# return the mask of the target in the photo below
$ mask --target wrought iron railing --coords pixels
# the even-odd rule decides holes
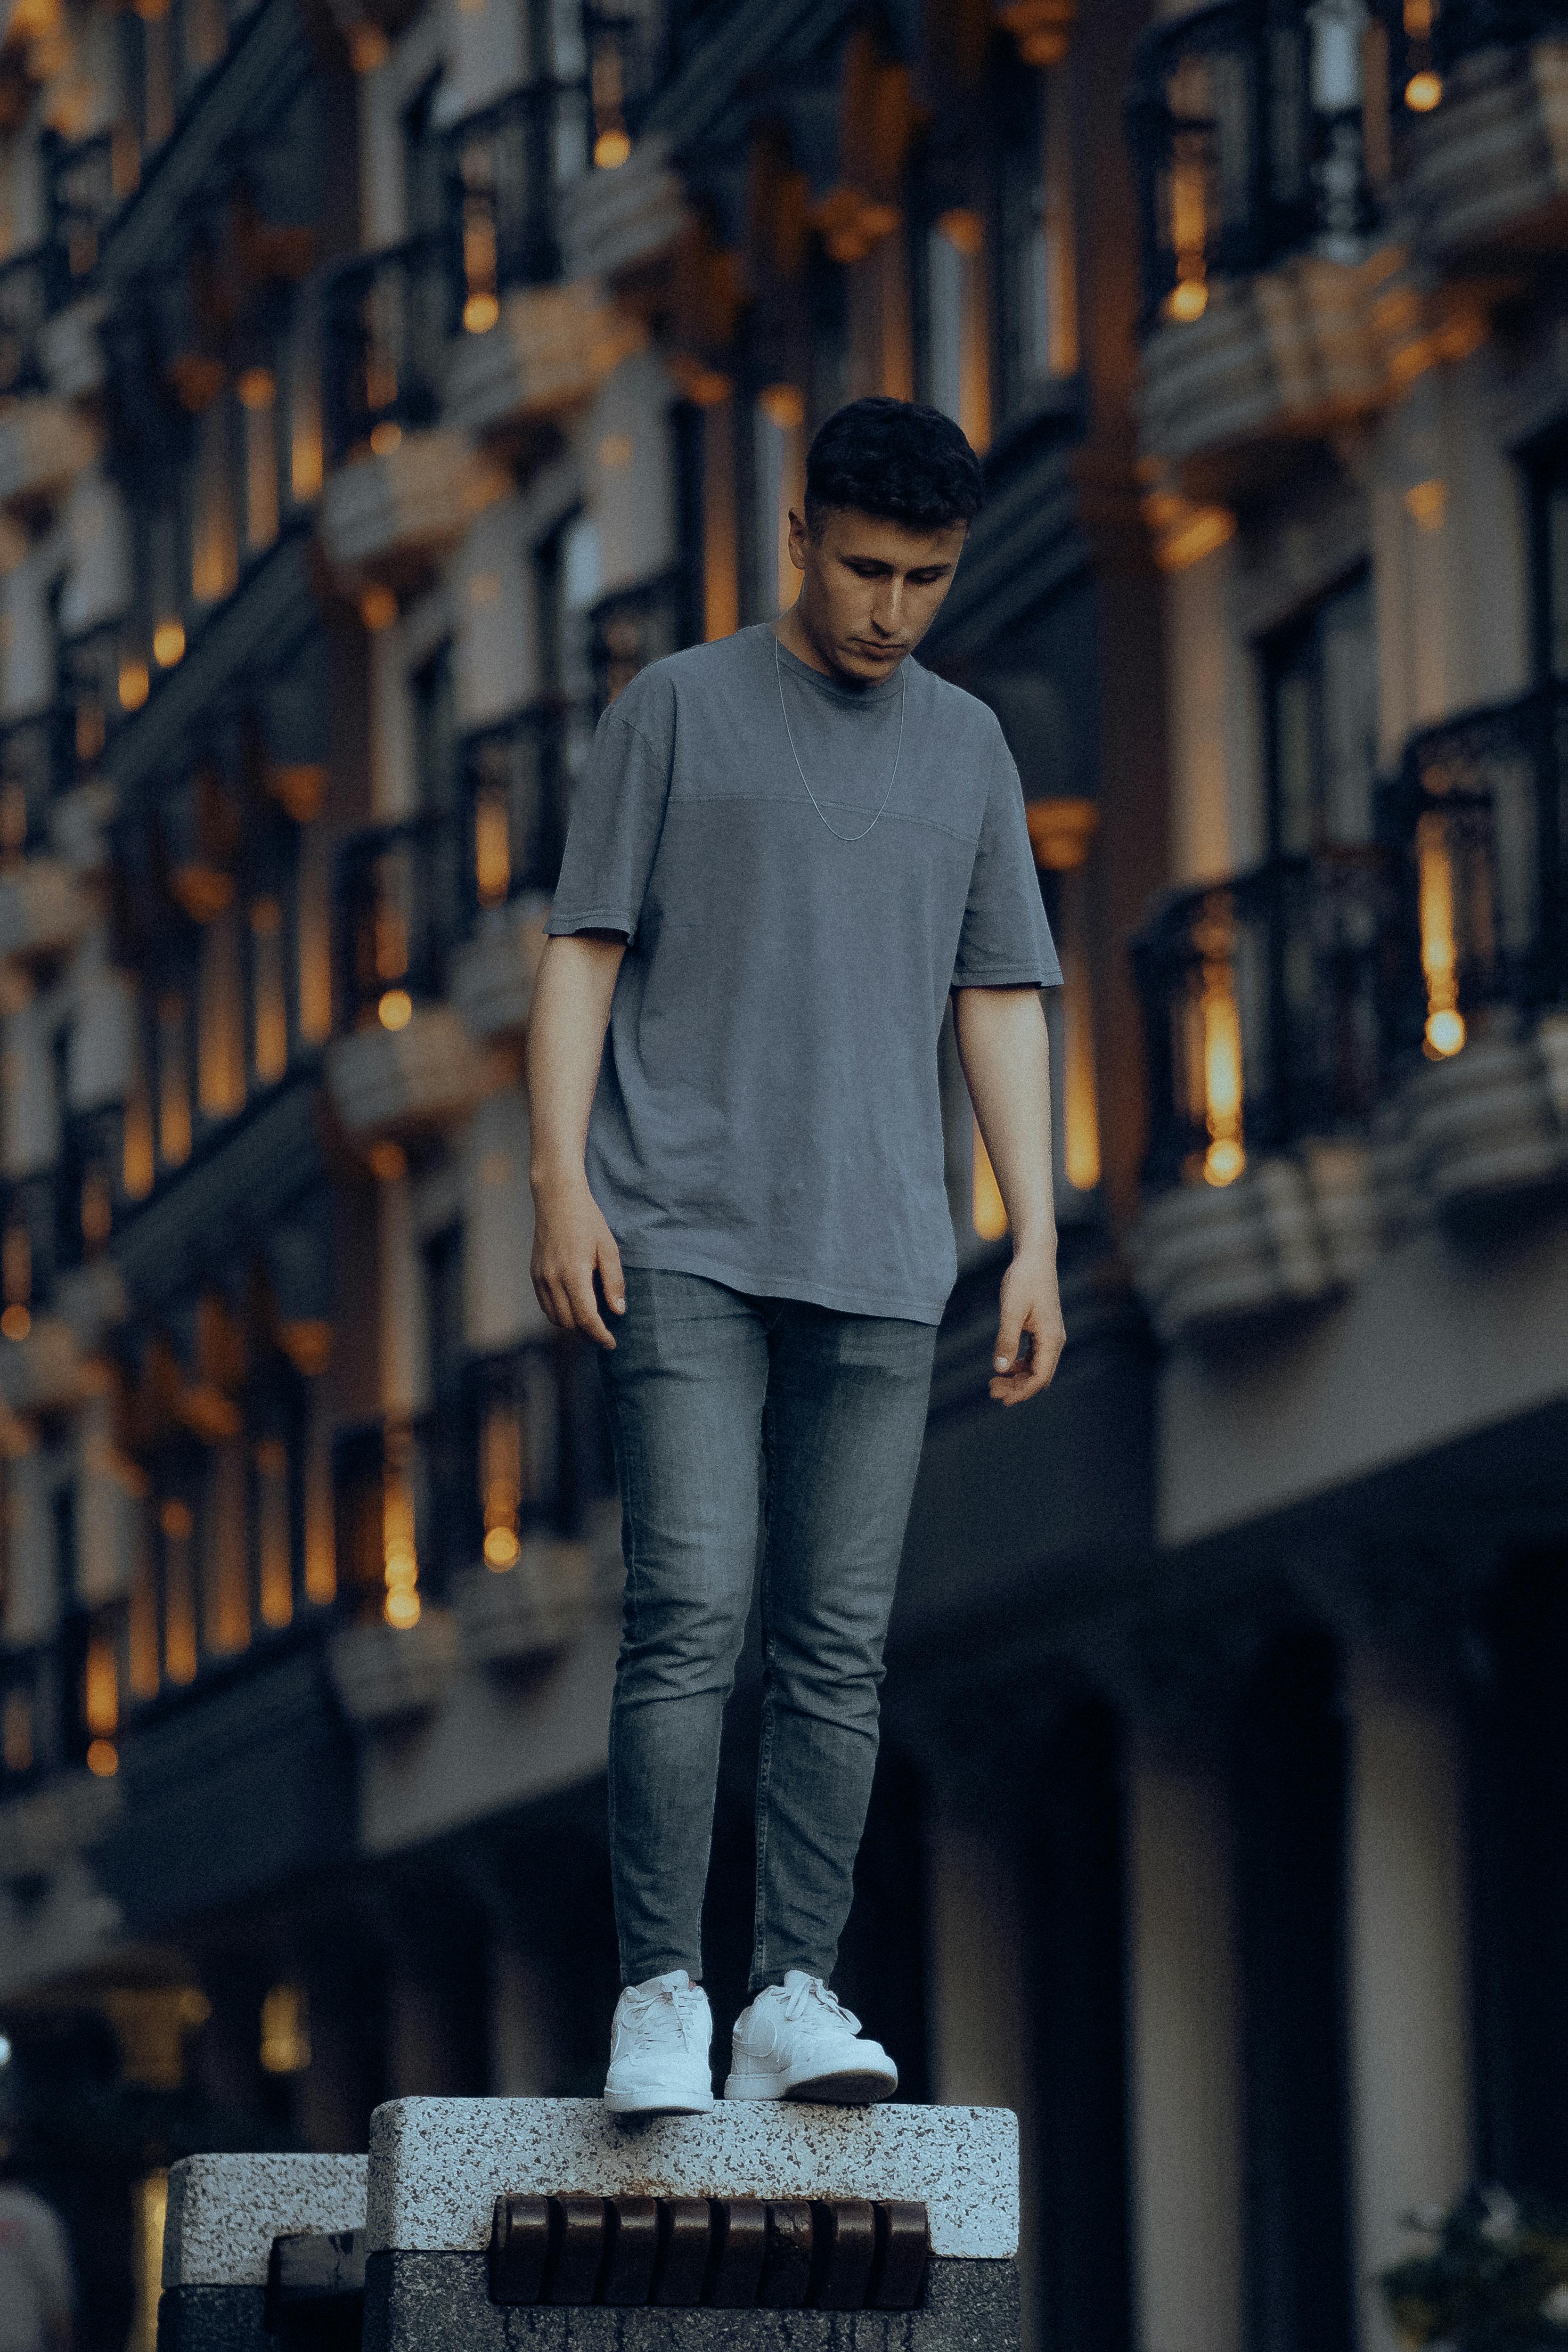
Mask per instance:
[[[1377,216],[1377,197],[1368,151],[1368,121],[1386,117],[1386,89],[1380,79],[1370,109],[1363,103],[1363,68],[1370,59],[1361,8],[1331,1],[1310,11],[1268,0],[1222,0],[1222,4],[1151,28],[1139,43],[1128,104],[1141,217],[1145,321],[1193,322],[1205,310],[1215,281],[1255,272],[1302,247],[1352,259]]]
[[[323,405],[328,462],[335,466],[365,450],[382,453],[395,447],[405,430],[431,425],[438,415],[444,354],[450,328],[454,272],[450,237],[444,232],[429,232],[347,263],[333,274],[325,289],[323,304]]]
[[[550,82],[528,85],[458,123],[447,136],[447,155],[455,231],[451,248],[458,265],[454,322],[469,333],[485,333],[499,319],[500,298],[514,286],[548,282],[560,274],[559,198],[563,184],[588,166],[592,131],[592,104],[587,85]]]
[[[1146,1028],[1150,1127],[1144,1181],[1154,1189],[1194,1180],[1222,1187],[1242,1173],[1250,1153],[1277,1150],[1302,1136],[1331,1134],[1363,1122],[1376,1100],[1385,1066],[1392,860],[1379,848],[1276,859],[1233,881],[1183,892],[1167,902],[1134,945],[1133,957]]]
[[[75,774],[72,714],[58,707],[0,730],[0,866],[24,853],[45,846],[48,841],[50,811],[58,795],[68,787]]]
[[[444,994],[448,953],[458,934],[463,899],[455,827],[448,814],[440,813],[371,828],[351,837],[339,853],[333,894],[341,1025],[352,1029],[379,1024],[393,1030],[405,1026],[415,1005]]]
[[[470,734],[462,744],[460,766],[464,836],[464,898],[467,924],[524,893],[553,891],[564,843],[572,780],[592,734],[593,712],[586,705],[552,700],[535,704],[505,720]]]
[[[1494,1005],[1527,1010],[1568,998],[1568,687],[1550,684],[1505,704],[1474,709],[1422,730],[1408,740],[1400,780],[1385,793],[1385,825],[1401,861],[1395,1043],[1441,1059],[1459,1050],[1474,1020]]]

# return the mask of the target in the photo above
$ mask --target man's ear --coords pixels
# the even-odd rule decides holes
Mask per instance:
[[[793,567],[803,573],[805,567],[807,541],[810,536],[808,527],[803,516],[792,508],[788,516],[788,551]]]

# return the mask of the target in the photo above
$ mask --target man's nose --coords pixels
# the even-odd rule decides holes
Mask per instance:
[[[903,583],[901,580],[881,583],[874,603],[872,616],[874,625],[880,634],[891,636],[899,635]]]

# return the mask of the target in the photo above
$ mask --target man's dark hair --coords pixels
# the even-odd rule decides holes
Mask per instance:
[[[850,509],[925,532],[972,520],[984,502],[981,464],[959,425],[939,410],[890,397],[872,396],[853,401],[828,417],[814,437],[806,460],[805,516],[808,528],[816,533],[828,509]]]

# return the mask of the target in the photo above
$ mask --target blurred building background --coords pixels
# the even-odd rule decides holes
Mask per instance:
[[[572,788],[597,710],[647,659],[773,614],[793,593],[783,533],[813,426],[847,396],[883,390],[944,406],[985,453],[991,498],[923,657],[993,704],[1015,749],[1068,985],[1052,1002],[1068,1352],[1050,1394],[1005,1417],[984,1394],[1005,1223],[948,1045],[949,1179],[963,1271],[944,1330],[887,1693],[885,1755],[841,1987],[901,2061],[910,2096],[1012,2104],[1024,2123],[1030,2352],[1389,2352],[1370,2275],[1400,2247],[1400,2215],[1478,2177],[1568,2194],[1568,20],[1548,0],[1242,0],[1150,13],[1135,0],[10,0],[0,52],[0,1003],[3,1006],[0,1745],[0,2127],[76,2231],[88,2352],[147,2345],[162,2167],[194,2147],[363,2147],[371,2105],[402,2092],[595,2092],[615,1982],[601,1787],[618,1580],[615,1507],[591,1366],[544,1328],[531,1297],[523,1064],[530,993]],[[750,1869],[743,1743],[721,1803],[709,1920],[716,2009],[742,1999]]]

